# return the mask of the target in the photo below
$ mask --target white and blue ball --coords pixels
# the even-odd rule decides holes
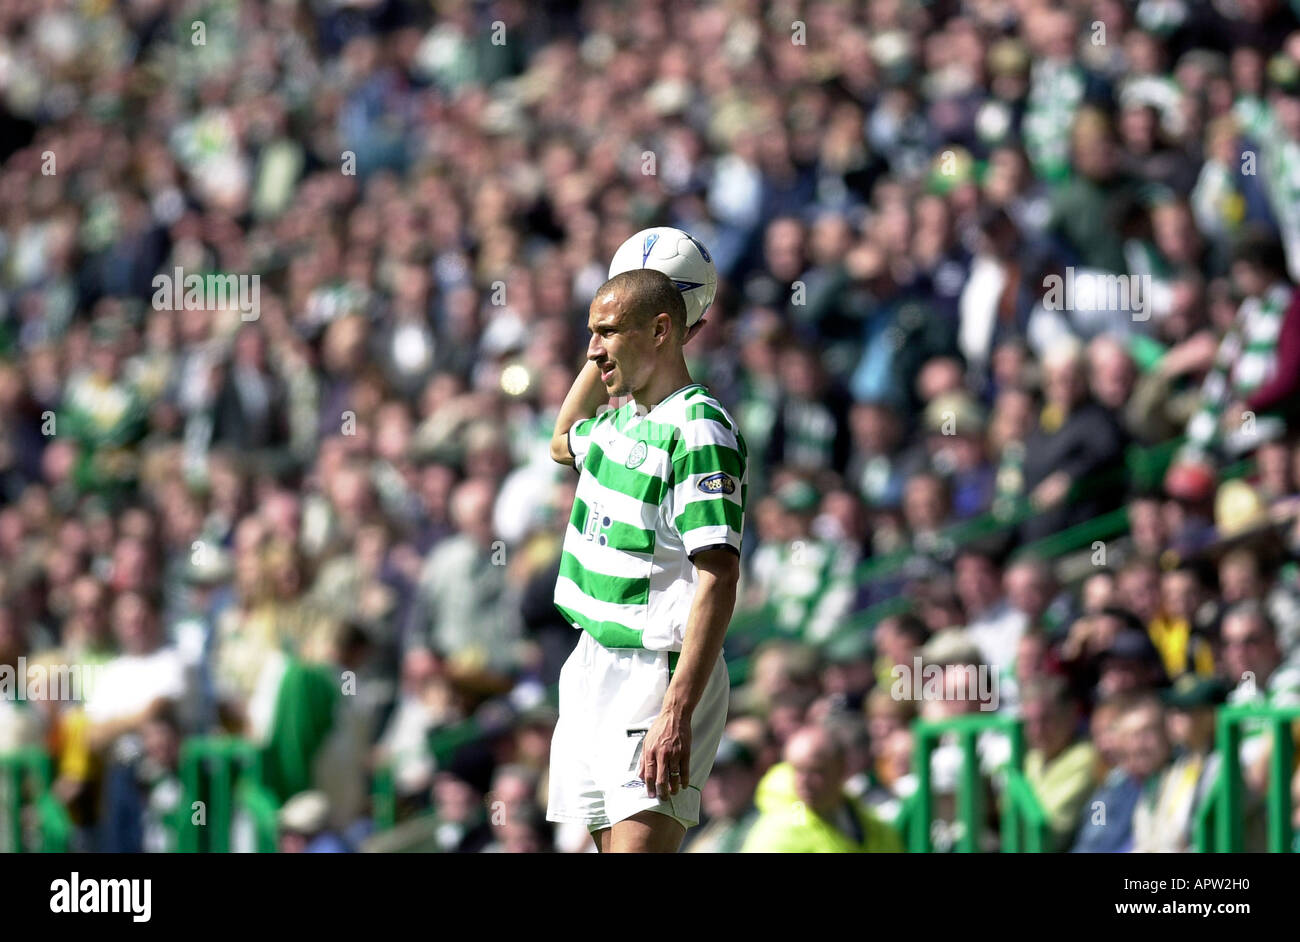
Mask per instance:
[[[688,327],[697,323],[706,313],[714,298],[717,286],[717,272],[711,257],[703,243],[686,232],[673,227],[653,227],[641,231],[626,240],[617,250],[611,262],[608,277],[638,268],[650,268],[662,272],[672,280],[682,294],[686,306]]]

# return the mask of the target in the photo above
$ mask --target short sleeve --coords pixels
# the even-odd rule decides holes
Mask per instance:
[[[600,417],[596,416],[576,422],[568,431],[568,448],[574,459],[574,468],[578,471],[582,470],[583,462],[590,446],[595,427]]]
[[[747,488],[747,449],[732,420],[722,412],[706,404],[690,406],[672,451],[673,525],[681,537],[688,557],[707,548],[728,547],[740,553]]]

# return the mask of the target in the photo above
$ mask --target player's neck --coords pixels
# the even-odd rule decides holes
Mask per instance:
[[[669,369],[656,370],[643,388],[633,391],[632,395],[637,404],[648,410],[656,406],[670,395],[693,382],[684,360],[679,356]]]

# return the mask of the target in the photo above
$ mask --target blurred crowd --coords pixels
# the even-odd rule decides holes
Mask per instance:
[[[9,0],[0,7],[0,671],[80,665],[97,681],[83,700],[0,698],[0,753],[35,745],[48,755],[80,849],[174,850],[182,744],[195,735],[237,735],[263,748],[284,850],[582,851],[588,839],[544,820],[553,684],[577,637],[551,604],[575,478],[547,457],[553,419],[583,359],[587,305],[620,242],[649,224],[684,227],[711,248],[721,282],[705,328],[686,348],[691,369],[737,417],[751,448],[741,609],[728,651],[745,670],[690,851],[899,849],[898,817],[916,786],[914,720],[994,710],[1024,720],[1027,776],[1060,850],[1184,849],[1215,772],[1213,710],[1224,701],[1300,705],[1300,21],[1284,0],[817,0],[708,2]],[[253,316],[230,303],[169,305],[155,275],[258,275]],[[970,666],[995,677],[995,697],[907,699],[893,685],[913,664],[937,665],[946,691]],[[936,849],[964,839],[953,806],[961,749],[945,739],[932,755]],[[1242,742],[1249,840],[1256,841],[1272,739],[1252,726]],[[1114,301],[1045,287],[1123,274],[1134,287]],[[375,780],[392,781],[397,828],[380,826]],[[1104,538],[1058,542],[1061,532],[1119,516]],[[979,756],[990,772],[1005,758],[1006,740],[986,735]],[[1169,448],[1154,474],[1137,474],[1133,458]]]

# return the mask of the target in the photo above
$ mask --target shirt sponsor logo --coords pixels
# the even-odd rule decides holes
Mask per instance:
[[[722,471],[699,480],[697,487],[701,492],[712,495],[717,494],[733,494],[736,489],[735,483],[731,477]]]
[[[625,464],[628,469],[634,469],[641,465],[645,460],[648,454],[648,445],[643,441],[638,441],[631,450]]]

